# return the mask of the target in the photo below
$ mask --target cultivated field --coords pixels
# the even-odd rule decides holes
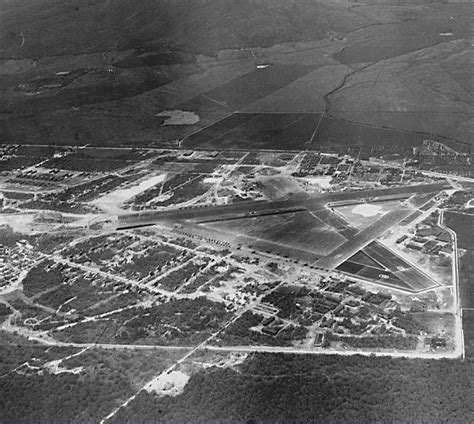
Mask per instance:
[[[240,149],[249,149],[302,150],[310,141],[320,119],[320,114],[278,113],[274,114],[270,113],[245,114],[239,113],[233,115],[185,139],[183,146],[187,148],[194,147],[194,148],[225,149],[235,148]]]

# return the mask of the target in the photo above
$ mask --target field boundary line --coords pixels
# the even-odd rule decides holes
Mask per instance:
[[[307,144],[306,151],[308,151],[313,141],[319,127],[325,114],[325,112],[322,112],[320,118],[314,131],[313,132],[311,137]]]
[[[258,112],[257,116],[244,122],[229,130],[225,132],[220,134],[212,139],[207,141],[207,143],[211,143],[223,137],[224,137],[231,132],[242,126],[255,120],[261,116]],[[182,147],[182,142],[194,135],[212,126],[213,125],[217,124],[227,118],[236,114],[238,113],[234,112],[213,123],[185,137],[180,141],[179,146],[180,147]],[[204,149],[208,150],[212,150],[212,147],[207,147]]]

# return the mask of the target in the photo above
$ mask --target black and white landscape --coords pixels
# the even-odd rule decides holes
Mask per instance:
[[[474,421],[474,183],[472,144],[474,132],[474,2],[450,0],[0,0],[0,423],[352,423],[356,422],[465,423]]]

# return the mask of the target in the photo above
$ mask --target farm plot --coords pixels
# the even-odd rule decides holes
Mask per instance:
[[[284,150],[302,150],[310,140],[318,124],[321,114],[317,113],[253,113],[245,114],[237,113],[216,124],[216,129],[213,125],[185,139],[184,147],[214,148],[229,149],[261,149]]]
[[[427,138],[427,134],[417,133],[406,131],[377,128],[372,126],[350,122],[345,120],[329,117],[323,117],[313,140],[310,146],[310,150],[323,151],[334,151],[338,153],[346,153],[350,147],[354,147],[361,148],[366,154],[401,155],[408,155],[412,153],[412,147],[421,145],[423,140]]]
[[[349,69],[345,65],[331,64],[321,67],[299,78],[287,85],[263,98],[245,107],[242,111],[249,112],[264,112],[268,113],[275,112],[293,112],[308,113],[323,112],[325,109],[324,95],[336,87]]]
[[[234,110],[239,109],[254,102],[259,99],[267,96],[277,90],[289,84],[297,79],[314,70],[316,66],[300,65],[273,65],[266,68],[255,70],[254,72],[246,74],[214,89],[205,93],[207,97]]]
[[[354,111],[350,110],[340,111],[336,111],[331,115],[335,118],[339,118],[351,122],[361,123],[386,129],[412,131],[421,134],[428,139],[434,139],[461,153],[469,153],[469,143],[465,141],[465,133],[472,131],[472,126],[469,122],[471,115],[467,113],[446,111],[424,111],[418,108],[409,112],[395,111],[376,111],[371,108],[374,99],[368,98],[366,104],[370,111]],[[356,97],[362,94],[355,91]]]
[[[442,14],[433,9],[429,14],[421,19],[409,19],[402,22],[386,23],[382,32],[375,25],[349,35],[346,47],[334,55],[338,61],[345,64],[364,63],[379,61],[407,54],[454,39],[469,37],[469,13],[459,16],[450,22],[449,27],[452,34],[449,38],[440,34],[446,31],[446,21]]]
[[[103,149],[103,151],[83,150],[60,157],[48,160],[43,166],[47,168],[55,168],[73,171],[84,172],[107,172],[116,170],[134,164],[139,160],[143,160],[143,156],[131,150],[127,150],[122,152],[116,152],[115,154],[110,150]]]
[[[157,142],[174,144],[175,141],[182,139],[210,125],[220,121],[232,112],[229,108],[201,95],[177,105],[170,109],[165,109],[173,113],[180,111],[187,113],[191,113],[196,117],[193,123],[177,125],[168,125],[166,122],[166,117],[160,116],[163,112],[156,115],[156,123],[153,128],[153,139]]]

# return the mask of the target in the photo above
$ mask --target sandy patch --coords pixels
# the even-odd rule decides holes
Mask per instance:
[[[141,181],[140,183],[126,188],[116,190],[93,201],[92,203],[107,212],[112,213],[120,213],[124,211],[119,206],[126,201],[132,198],[154,186],[164,181],[166,174],[160,174]]]
[[[309,184],[321,186],[319,187],[326,189],[331,187],[330,182],[332,180],[332,176],[315,176],[313,177],[306,177],[303,179],[309,183]]]
[[[167,125],[191,125],[196,123],[200,120],[199,116],[192,112],[187,111],[175,110],[170,111],[164,111],[160,113],[155,115],[156,116],[166,117],[169,118],[165,120],[162,125],[166,126]]]
[[[208,177],[201,181],[205,184],[214,184],[222,182],[224,179],[221,177]]]
[[[373,217],[378,215],[382,213],[383,209],[379,206],[378,205],[364,204],[360,204],[362,205],[358,205],[352,209],[352,213],[364,216],[365,217]]]
[[[149,383],[145,388],[148,392],[154,391],[160,396],[176,396],[180,394],[184,389],[190,377],[186,374],[180,371],[172,371],[172,372],[161,375],[156,379]]]
[[[70,369],[61,367],[60,365],[61,363],[64,359],[60,359],[58,360],[52,361],[45,364],[44,363],[44,368],[48,370],[51,373],[56,375],[57,374],[68,373],[75,374],[79,374],[83,372],[84,368],[84,367],[81,366]]]
[[[7,225],[11,227],[15,232],[25,233],[30,232],[33,226],[34,226],[35,214],[0,214],[0,226]]]

